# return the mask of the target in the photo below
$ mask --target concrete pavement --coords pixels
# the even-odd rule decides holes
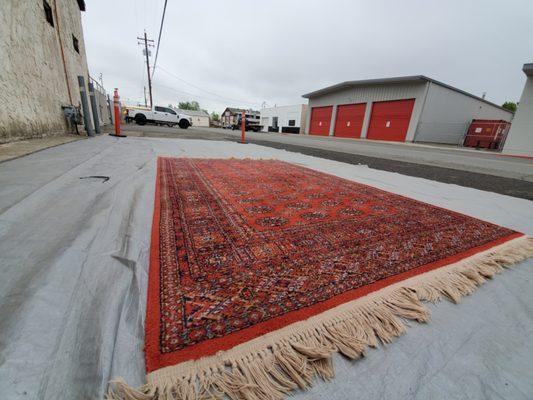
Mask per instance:
[[[493,153],[471,149],[466,149],[444,146],[404,143],[398,143],[315,136],[272,133],[258,133],[248,132],[247,135],[250,139],[268,142],[269,141],[302,146],[366,156],[440,167],[523,180],[533,182],[533,160],[529,159],[505,156],[498,153]]]
[[[41,138],[38,138],[0,144],[0,162],[2,162],[13,159],[45,149],[71,142],[76,140],[87,139],[83,136],[71,135],[63,135],[59,136],[53,136]]]
[[[453,184],[533,200],[533,160],[503,156],[499,154],[473,150],[413,144],[400,144],[384,142],[271,133],[260,133],[246,132],[248,142],[355,165],[363,164],[376,169],[429,179],[440,182]],[[234,141],[240,139],[240,132],[213,128],[190,128],[186,130],[149,125],[141,126],[131,124],[124,127],[132,136]]]

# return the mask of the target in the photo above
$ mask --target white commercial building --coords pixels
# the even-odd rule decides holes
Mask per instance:
[[[261,123],[263,132],[303,133],[305,130],[305,126],[307,114],[307,105],[303,104],[296,104],[298,105],[279,106],[264,108],[261,109]]]
[[[515,155],[533,156],[533,63],[523,65],[523,71],[527,77],[526,83],[519,103],[517,112],[514,118],[503,149],[503,153]]]

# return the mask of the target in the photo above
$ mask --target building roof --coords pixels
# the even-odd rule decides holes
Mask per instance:
[[[277,105],[266,107],[262,107],[262,110],[267,109],[278,109],[283,108],[300,107],[304,106],[307,104],[299,103],[297,104],[281,105]]]
[[[240,114],[243,109],[243,108],[241,108],[227,107],[222,114],[223,116],[226,111],[230,111],[233,114]],[[253,110],[249,109],[244,109],[248,114],[255,114],[259,115],[260,113],[260,111]]]
[[[363,86],[403,83],[429,82],[449,89],[499,108],[511,113],[513,112],[487,100],[446,84],[423,75],[415,75],[413,76],[408,76],[363,80],[347,81],[308,93],[303,95],[304,98],[310,98],[319,96],[334,92],[338,90]],[[524,67],[527,65],[533,65],[527,63]]]
[[[533,63],[526,63],[528,64],[524,64],[523,69],[522,69],[524,73],[528,76],[533,76]]]
[[[228,107],[223,111],[226,112],[224,111],[229,111],[233,114],[235,114],[240,113],[242,109],[238,108]]]
[[[175,108],[180,114],[184,114],[190,116],[209,117],[209,115],[206,111],[202,110],[185,110],[177,108]]]

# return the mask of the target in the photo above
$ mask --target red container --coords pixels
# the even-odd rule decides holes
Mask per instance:
[[[466,147],[493,149],[499,150],[501,147],[511,125],[511,123],[503,120],[489,120],[473,119],[469,128],[463,144]]]

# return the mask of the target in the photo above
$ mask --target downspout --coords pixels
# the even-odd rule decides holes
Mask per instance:
[[[67,69],[62,40],[60,32],[60,27],[57,9],[57,5],[56,0],[53,0],[54,15],[56,23],[57,28],[56,29],[58,37],[60,48],[63,66],[67,88],[69,99],[71,105],[74,105],[73,102],[72,98],[70,85],[69,83]]]

